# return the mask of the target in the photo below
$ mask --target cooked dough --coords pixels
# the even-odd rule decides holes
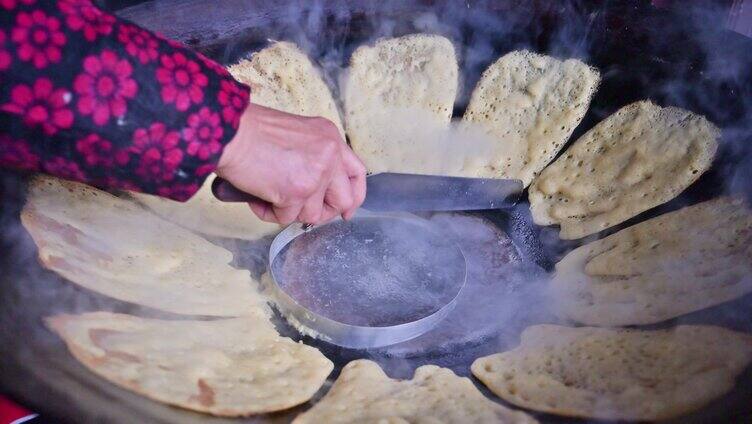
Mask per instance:
[[[156,196],[133,192],[129,193],[138,201],[156,214],[165,219],[195,232],[211,236],[250,240],[254,240],[276,233],[280,229],[279,225],[262,221],[252,212],[246,203],[228,203],[217,200],[211,191],[211,184],[217,175],[211,174],[205,181],[200,190],[186,202],[179,202]]]
[[[346,81],[344,85],[345,117],[348,135],[353,149],[365,163],[369,171],[376,173],[386,171],[435,173],[425,168],[432,162],[424,157],[426,151],[434,152],[446,144],[435,139],[436,135],[447,129],[451,118],[458,85],[458,67],[453,44],[445,37],[423,34],[416,34],[395,38],[378,40],[373,46],[361,46],[352,55]]]
[[[250,60],[243,60],[228,68],[235,78],[252,87],[251,101],[256,104],[304,116],[318,116],[326,118],[335,123],[344,138],[340,115],[330,91],[319,71],[296,45],[288,42],[275,42],[270,46],[254,54]],[[213,173],[191,199],[184,203],[149,195],[134,193],[134,197],[153,211],[166,219],[197,232],[213,236],[253,240],[279,231],[279,225],[264,222],[257,218],[245,203],[227,203],[218,201],[211,192],[211,183],[215,177]]]
[[[135,203],[79,183],[69,182],[49,177],[36,177],[30,184],[26,203],[21,215],[22,222],[36,243],[43,266],[56,272],[68,280],[86,288],[117,299],[181,314],[221,316],[235,316],[268,311],[264,298],[257,291],[257,285],[248,272],[232,268],[229,263],[232,259],[231,253],[180,227],[155,216]]]
[[[702,116],[674,107],[662,108],[648,101],[640,101],[624,107],[598,124],[579,139],[556,161],[542,172],[530,187],[529,198],[534,222],[540,225],[561,224],[560,238],[577,239],[613,226],[677,196],[710,167],[718,145],[719,130]]]
[[[587,325],[606,326],[624,326],[656,323],[734,299],[752,291],[752,214],[742,201],[729,198],[719,198],[657,217],[628,228],[610,236],[583,246],[569,253],[556,265],[556,273],[551,284],[553,299],[564,316]]]
[[[166,321],[105,312],[96,312],[79,315],[59,315],[46,319],[47,325],[63,338],[73,356],[93,372],[118,385],[158,401],[197,411],[224,416],[241,416],[283,410],[305,402],[315,394],[333,368],[333,364],[316,349],[279,336],[264,314],[239,318],[208,321]]]
[[[671,330],[647,331],[585,327],[573,328],[552,325],[535,325],[522,332],[520,345],[512,350],[477,359],[471,366],[473,374],[501,398],[521,407],[567,416],[614,420],[658,420],[676,417],[700,408],[731,390],[737,377],[752,360],[752,336],[712,326],[679,326]]]
[[[326,118],[333,122],[339,129],[344,139],[344,133],[339,112],[330,90],[324,81],[321,73],[306,55],[295,44],[288,42],[275,42],[268,47],[252,55],[251,60],[243,60],[229,68],[230,73],[241,82],[251,86],[251,101],[256,104],[299,115]]]
[[[560,151],[585,114],[600,80],[600,74],[596,69],[574,59],[562,61],[527,51],[514,51],[503,56],[485,70],[472,95],[462,122],[478,126],[496,141],[497,148],[487,157],[488,165],[476,176],[521,179],[526,187],[533,179]]]
[[[456,376],[451,370],[431,365],[423,366],[417,369],[412,380],[402,381],[390,379],[376,363],[366,360],[357,360],[348,364],[325,397],[305,413],[298,416],[292,424],[323,423],[426,423],[457,423],[462,424],[479,423],[536,423],[535,419],[525,413],[511,410],[487,399],[477,390],[469,379]]]

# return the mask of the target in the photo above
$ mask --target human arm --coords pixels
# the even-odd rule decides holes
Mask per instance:
[[[243,188],[274,203],[273,207],[251,205],[262,219],[284,222],[294,219],[315,222],[342,211],[349,217],[364,195],[364,169],[337,133],[335,139],[324,120],[277,113],[260,113],[255,119],[247,108],[250,89],[234,80],[223,67],[197,53],[96,8],[87,0],[3,0],[0,6],[8,11],[0,19],[0,82],[8,88],[0,94],[0,165],[50,174],[111,189],[135,190],[184,201],[196,192],[207,175],[223,164],[218,173]],[[307,158],[310,166],[288,166]],[[242,119],[250,128],[237,130]],[[275,148],[280,156],[270,155]]]

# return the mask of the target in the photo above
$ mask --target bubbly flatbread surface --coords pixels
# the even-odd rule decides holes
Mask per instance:
[[[477,359],[472,365],[472,373],[501,398],[518,406],[559,415],[614,420],[658,420],[676,417],[698,409],[732,389],[736,378],[752,360],[752,336],[713,326],[680,326],[667,330],[647,331],[585,327],[575,328],[552,325],[537,325],[528,328],[522,333],[520,346],[512,350]]]
[[[258,292],[257,282],[252,279],[248,271],[241,271],[230,266],[232,253],[180,227],[156,216],[135,203],[85,185],[49,177],[36,177],[30,184],[26,203],[21,215],[21,221],[37,245],[40,260],[44,267],[54,271],[73,283],[113,298],[179,314],[222,316],[236,316],[268,311],[264,298]]]
[[[525,51],[513,51],[500,58],[485,70],[471,96],[470,102],[463,117],[463,124],[476,126],[496,141],[496,147],[486,158],[489,163],[478,173],[479,177],[520,179],[526,187],[533,179],[561,150],[587,111],[592,97],[600,81],[600,75],[597,70],[576,59],[558,60],[552,57]]]
[[[229,71],[235,78],[251,87],[251,103],[303,116],[327,118],[338,127],[344,139],[344,134],[341,117],[331,92],[320,71],[297,45],[289,42],[273,42],[271,45],[253,54],[250,60],[243,60],[229,67]]]
[[[724,197],[695,205],[648,220],[597,241],[585,245],[569,253],[556,266],[556,273],[551,283],[552,299],[564,317],[589,325],[614,326],[652,324],[722,303],[752,292],[752,213],[742,200]]]
[[[447,129],[451,118],[458,85],[458,66],[453,44],[447,39],[438,35],[414,34],[397,38],[383,39],[370,46],[361,46],[352,55],[344,87],[345,119],[347,131],[353,149],[364,162],[370,172],[427,172],[431,161],[425,158],[427,152],[435,156],[442,145],[435,140],[436,135]]]
[[[105,312],[96,312],[77,315],[59,315],[46,319],[47,325],[63,339],[74,357],[93,372],[118,385],[158,401],[192,410],[223,416],[241,416],[283,410],[305,402],[315,394],[333,368],[333,364],[316,349],[279,336],[273,326],[262,313],[239,318],[204,321],[166,321]]]
[[[476,423],[537,423],[535,419],[523,412],[511,410],[484,397],[467,378],[458,377],[449,369],[428,365],[418,368],[412,380],[401,381],[390,379],[376,363],[366,360],[357,360],[348,364],[327,394],[308,411],[298,416],[292,423],[297,424],[320,423],[451,423],[465,424]]]
[[[543,225],[559,224],[561,228],[560,237],[564,239],[577,239],[606,229],[677,196],[710,167],[718,145],[720,130],[702,116],[676,107],[660,107],[648,101],[640,101],[624,107],[592,128],[563,153],[561,157],[543,171],[530,187],[529,196],[533,218],[536,224]]]

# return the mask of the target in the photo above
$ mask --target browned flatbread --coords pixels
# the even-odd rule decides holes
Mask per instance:
[[[85,288],[117,299],[179,314],[217,316],[237,316],[257,313],[259,309],[269,312],[265,298],[258,293],[258,283],[254,281],[248,271],[236,269],[229,265],[233,257],[231,252],[153,214],[131,201],[120,198],[80,183],[69,182],[50,177],[37,177],[30,183],[27,200],[20,219],[38,247],[40,260],[45,267],[61,275],[68,280]]]
[[[639,101],[623,107],[599,123],[581,137],[535,179],[529,190],[531,213],[536,224],[543,225],[559,224],[561,228],[560,237],[564,239],[576,239],[607,229],[677,196],[709,169],[717,149],[720,130],[703,116],[675,107],[660,107],[648,101]]]
[[[468,106],[463,117],[463,124],[476,126],[495,140],[495,146],[483,159],[488,163],[473,176],[489,178],[505,178],[520,179],[526,187],[565,145],[569,137],[585,115],[600,81],[599,71],[576,59],[558,60],[552,57],[522,50],[511,52],[500,58],[486,69],[473,92]]]
[[[418,368],[412,380],[402,381],[390,379],[375,362],[358,360],[348,364],[325,397],[305,413],[298,416],[293,423],[298,424],[390,423],[397,424],[417,423],[476,424],[495,423],[518,424],[532,424],[538,421],[522,411],[515,411],[493,402],[482,395],[469,379],[456,376],[450,369],[429,365]]]
[[[535,325],[522,332],[520,345],[512,350],[477,359],[471,366],[473,374],[501,398],[521,407],[560,415],[611,420],[653,421],[677,417],[698,409],[731,390],[737,377],[752,360],[752,336],[714,326],[679,326],[670,330],[647,331],[586,327],[574,328],[555,325]]]
[[[47,325],[64,340],[73,356],[91,371],[116,384],[157,401],[219,416],[241,416],[283,410],[305,402],[315,394],[333,368],[333,364],[316,349],[280,336],[264,315],[256,315],[239,318],[208,321],[166,321],[105,312],[97,312],[78,315],[60,315],[46,319]]]
[[[551,282],[552,298],[557,309],[565,317],[584,324],[598,326],[620,326],[653,324],[728,301],[752,292],[752,213],[742,200],[724,197],[688,207],[648,220],[576,249],[565,256],[556,266],[556,273]]]

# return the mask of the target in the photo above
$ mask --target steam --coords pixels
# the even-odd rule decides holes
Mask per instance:
[[[574,139],[620,107],[640,98],[649,98],[663,105],[674,105],[703,114],[723,129],[721,158],[713,171],[677,200],[628,222],[627,226],[647,217],[724,193],[752,195],[752,89],[749,74],[752,64],[748,56],[740,53],[748,45],[741,42],[727,46],[729,34],[719,35],[715,23],[722,21],[723,10],[716,6],[667,11],[655,9],[648,12],[659,19],[662,14],[672,14],[677,23],[668,26],[648,20],[638,25],[636,11],[607,5],[592,7],[582,2],[547,2],[543,5],[517,4],[496,6],[489,2],[437,2],[434,7],[406,16],[391,2],[381,9],[363,10],[353,13],[343,8],[328,14],[321,1],[293,8],[289,14],[300,16],[306,24],[297,31],[282,27],[272,38],[292,39],[318,60],[332,84],[336,96],[351,50],[359,44],[372,42],[377,38],[424,32],[442,34],[454,42],[460,61],[461,86],[455,106],[454,116],[460,116],[480,73],[499,56],[513,49],[525,48],[562,58],[575,57],[601,68],[604,81],[586,118],[570,139]],[[461,169],[471,145],[478,149],[474,153],[482,157],[488,144],[479,136],[464,136],[468,143],[457,143],[457,128],[444,129],[429,125],[419,126],[405,116],[418,116],[420,112],[387,111],[375,118],[390,136],[383,150],[399,152],[402,157],[411,157],[410,165],[425,172],[448,173]],[[533,309],[542,316],[550,316],[546,298],[536,291],[547,277],[528,275],[519,279],[535,289],[519,298],[509,297],[499,301],[499,310],[493,319],[507,323],[520,313]],[[594,240],[596,235],[577,242],[560,242],[555,228],[539,228],[534,231],[545,255],[555,262],[575,246]],[[647,55],[638,37],[628,38],[632,31],[648,32],[657,46],[655,56]],[[411,367],[400,360],[379,357],[396,375],[409,376]],[[497,341],[497,350],[515,346],[517,334],[511,333]],[[672,50],[684,52],[694,50],[700,62],[688,62]],[[736,304],[729,305],[740,320],[747,313]],[[422,138],[436,140],[431,143],[409,143]],[[451,362],[435,358],[431,361],[451,366]],[[469,226],[458,231],[472,232],[474,227]],[[436,146],[428,150],[417,144]],[[686,28],[704,28],[695,32]],[[346,44],[344,37],[355,41]]]
[[[519,146],[509,143],[502,145],[487,135],[479,127],[454,121],[448,125],[440,121],[432,111],[416,108],[406,108],[386,107],[382,105],[362,108],[368,111],[368,128],[378,141],[369,145],[374,151],[362,150],[363,159],[371,172],[400,172],[436,175],[480,177],[496,171],[498,157],[520,157]],[[483,175],[476,175],[484,169],[491,169]]]
[[[433,225],[462,248],[467,262],[467,274],[465,286],[459,296],[455,308],[437,328],[413,340],[383,349],[381,354],[388,358],[404,358],[437,357],[454,354],[470,349],[499,349],[498,342],[506,344],[514,340],[519,332],[532,323],[552,322],[556,319],[548,313],[545,285],[547,278],[545,271],[532,261],[524,250],[533,246],[524,246],[519,250],[506,233],[490,221],[482,217],[455,213],[438,213],[429,219]],[[459,368],[458,372],[465,375],[468,370]],[[466,361],[473,359],[461,354]]]
[[[3,360],[0,366],[0,385],[6,393],[25,399],[31,393],[37,393],[39,383],[28,381],[28,372],[46,376],[44,367],[62,363],[70,365],[75,361],[66,356],[59,340],[42,326],[42,318],[61,313],[76,313],[102,310],[156,317],[168,315],[147,308],[122,303],[82,289],[66,281],[52,272],[41,268],[37,258],[37,248],[21,223],[19,217],[25,198],[26,184],[23,177],[0,169],[0,253],[0,352]]]
[[[524,48],[562,58],[576,57],[601,68],[604,80],[590,111],[571,140],[623,105],[644,96],[664,105],[675,105],[703,114],[723,129],[723,149],[715,171],[698,183],[697,188],[714,196],[721,193],[743,194],[752,200],[752,85],[749,43],[738,35],[717,32],[724,11],[718,6],[700,8],[677,1],[684,10],[662,11],[648,9],[653,19],[639,25],[636,7],[589,6],[594,2],[552,2],[438,1],[430,8],[423,2],[330,2],[321,0],[292,2],[284,14],[271,16],[274,23],[265,34],[266,38],[294,41],[320,64],[336,98],[340,98],[339,82],[354,47],[380,38],[419,32],[439,33],[453,41],[459,57],[461,81],[454,115],[459,117],[482,70],[507,51]],[[22,358],[29,346],[50,344],[52,340],[39,327],[38,317],[54,313],[99,310],[151,314],[156,312],[115,302],[69,284],[50,272],[38,269],[35,246],[17,220],[25,189],[21,178],[3,177],[2,218],[0,222],[3,252],[0,309],[0,330],[5,340],[18,340],[8,358]],[[395,346],[393,351],[349,354],[353,357],[368,355],[382,363],[393,377],[410,377],[416,364],[433,363],[449,367],[467,376],[467,359],[515,347],[521,328],[531,323],[552,321],[548,302],[542,289],[548,277],[532,263],[514,265],[505,286],[509,291],[493,300],[499,307],[479,322],[456,315],[448,325],[465,335],[491,322],[501,328],[489,345],[468,343],[431,356],[405,361],[416,350]],[[464,165],[470,144],[479,150],[471,152],[482,157],[489,142],[476,133],[458,135],[458,129],[416,128],[413,122],[391,123],[405,114],[385,112],[382,118],[386,131],[403,130],[391,148],[407,148],[406,155],[425,161],[425,169],[451,173]],[[729,327],[751,331],[749,327],[750,296],[682,318],[681,322],[711,322],[718,320]],[[479,252],[473,246],[484,241],[486,224],[471,223],[455,220],[451,229],[467,246],[470,256]],[[553,228],[536,229],[535,239],[541,240],[543,255],[556,260],[577,243],[561,244]],[[210,53],[227,65],[250,53],[250,47],[259,48],[259,41],[238,40]],[[430,151],[396,142],[407,134],[410,138],[429,137],[436,140],[436,148]],[[647,33],[649,41],[658,45],[655,52],[646,53],[637,36],[625,42],[619,39],[640,31]],[[698,192],[691,191],[669,208],[686,203]],[[660,14],[672,14],[676,24],[665,26]],[[698,60],[683,61],[680,53],[691,50]],[[479,275],[487,265],[481,261],[471,265]],[[4,350],[11,349],[8,343],[0,343]],[[169,14],[169,6],[157,10]],[[237,245],[236,256],[245,246]],[[523,204],[521,214],[528,214]]]
[[[270,24],[262,30],[254,27],[253,36],[258,37],[260,33],[268,40],[285,40],[294,42],[316,60],[323,69],[336,98],[339,98],[339,82],[353,50],[363,43],[372,43],[379,38],[399,36],[414,33],[430,33],[442,35],[451,40],[460,59],[460,90],[456,105],[459,111],[463,109],[480,74],[486,67],[502,54],[515,49],[528,49],[553,55],[562,58],[577,58],[587,62],[594,41],[591,35],[595,29],[604,27],[604,6],[589,10],[581,1],[557,2],[501,2],[488,0],[448,1],[433,2],[390,0],[379,2],[334,2],[316,0],[286,2],[284,6],[273,7],[273,12],[246,10],[238,11]],[[257,39],[247,40],[240,32],[237,38],[220,49],[212,48],[210,54],[224,63],[231,64],[265,45]],[[185,36],[193,36],[189,30]]]

